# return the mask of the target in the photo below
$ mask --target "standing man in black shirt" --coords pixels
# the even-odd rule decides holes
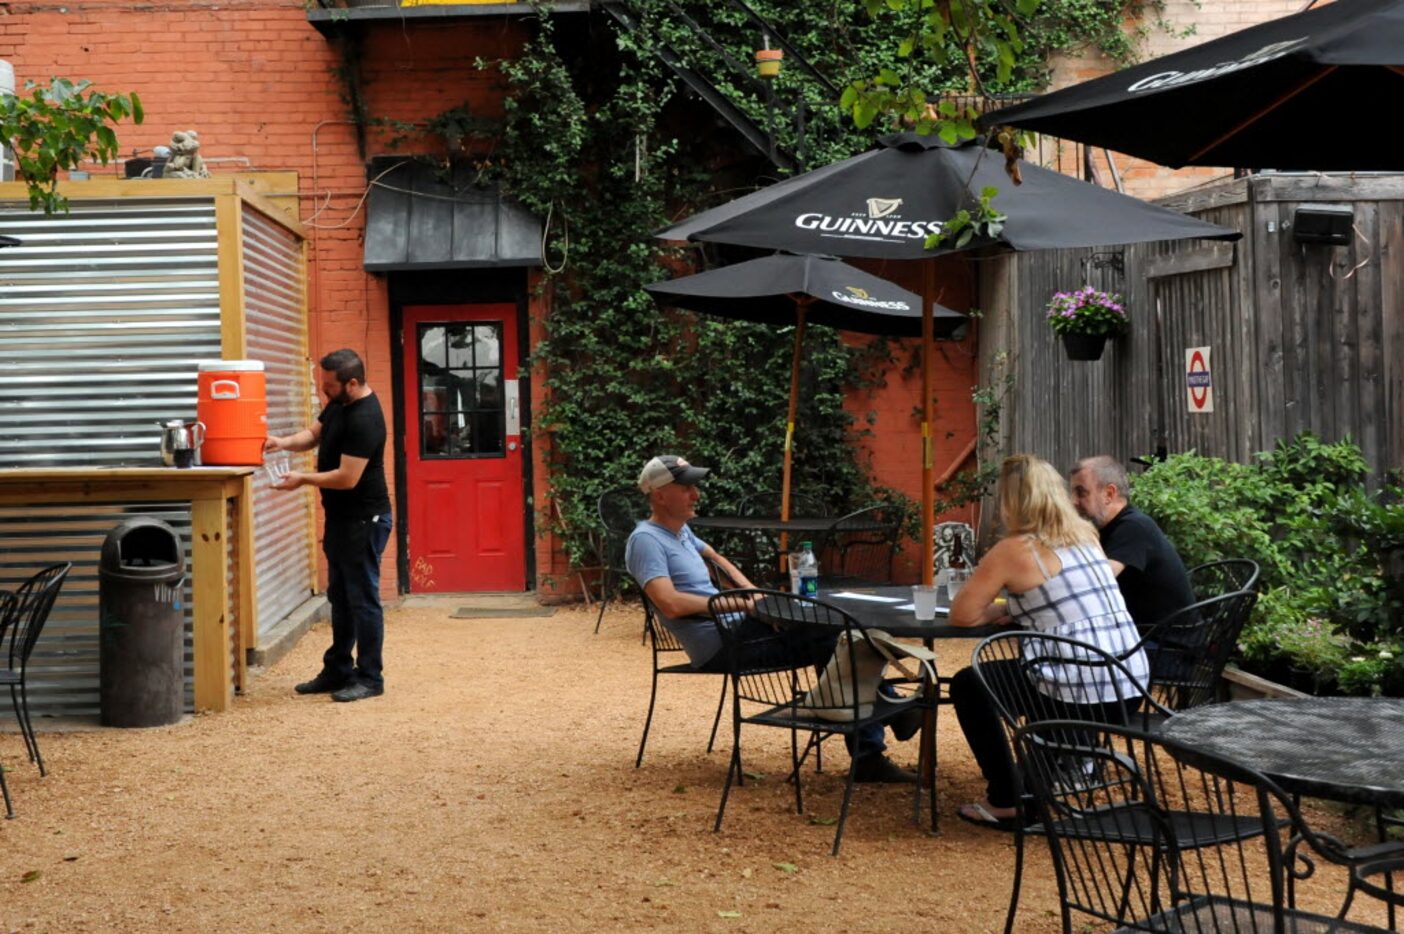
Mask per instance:
[[[293,435],[267,438],[264,451],[304,451],[318,447],[316,473],[291,472],[274,488],[291,490],[307,484],[320,488],[325,517],[323,547],[328,565],[328,594],[332,618],[332,645],[324,655],[322,671],[315,677],[294,687],[298,694],[331,693],[334,701],[347,702],[378,696],[384,693],[382,673],[383,613],[380,598],[380,561],[392,527],[391,507],[386,484],[383,457],[387,435],[385,418],[377,394],[366,384],[364,363],[354,351],[343,348],[321,358],[321,390],[328,400],[314,425]]]
[[[1070,475],[1072,497],[1078,512],[1098,527],[1102,546],[1117,577],[1119,586],[1133,620],[1142,631],[1174,612],[1194,603],[1195,599],[1186,568],[1173,545],[1153,519],[1130,504],[1127,497],[1129,485],[1125,468],[1112,457],[1101,455],[1080,460]]]

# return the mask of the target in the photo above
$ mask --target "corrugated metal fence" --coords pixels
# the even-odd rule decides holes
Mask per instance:
[[[196,361],[221,358],[221,319],[215,199],[74,200],[67,216],[44,217],[18,205],[0,205],[0,227],[24,242],[0,255],[0,467],[138,465],[159,462],[159,420],[196,417]],[[188,504],[102,506],[82,503],[0,509],[0,588],[11,589],[40,566],[71,560],[75,565],[34,654],[30,697],[36,716],[97,712],[97,560],[104,535],[126,515],[151,515],[169,523],[180,533],[189,562],[191,511]],[[308,422],[311,398],[310,373],[307,369],[302,247],[296,236],[245,204],[243,265],[248,355],[267,364],[270,429],[283,432]],[[255,479],[254,516],[259,634],[266,632],[311,594],[309,497],[270,492],[262,475]],[[193,705],[188,581],[185,603],[187,710]]]

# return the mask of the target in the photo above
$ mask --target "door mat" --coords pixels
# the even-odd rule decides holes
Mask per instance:
[[[475,607],[469,606],[460,608],[450,614],[450,618],[455,619],[527,618],[543,618],[553,616],[556,608],[547,606],[525,607]]]

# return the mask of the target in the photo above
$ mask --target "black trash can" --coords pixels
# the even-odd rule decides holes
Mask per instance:
[[[148,727],[177,723],[183,714],[183,607],[184,555],[180,537],[174,529],[159,520],[141,517],[125,521],[109,532],[102,546],[99,568],[100,704],[102,725],[122,727]]]

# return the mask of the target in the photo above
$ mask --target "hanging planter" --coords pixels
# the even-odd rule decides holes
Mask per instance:
[[[1088,285],[1074,291],[1056,293],[1047,306],[1047,319],[1053,331],[1062,338],[1068,358],[1075,361],[1094,361],[1101,358],[1107,339],[1125,333],[1129,327],[1129,320],[1119,295],[1097,291]]]
[[[1061,335],[1067,358],[1074,361],[1096,361],[1102,357],[1107,339],[1107,335],[1098,335],[1078,333],[1066,333]]]

